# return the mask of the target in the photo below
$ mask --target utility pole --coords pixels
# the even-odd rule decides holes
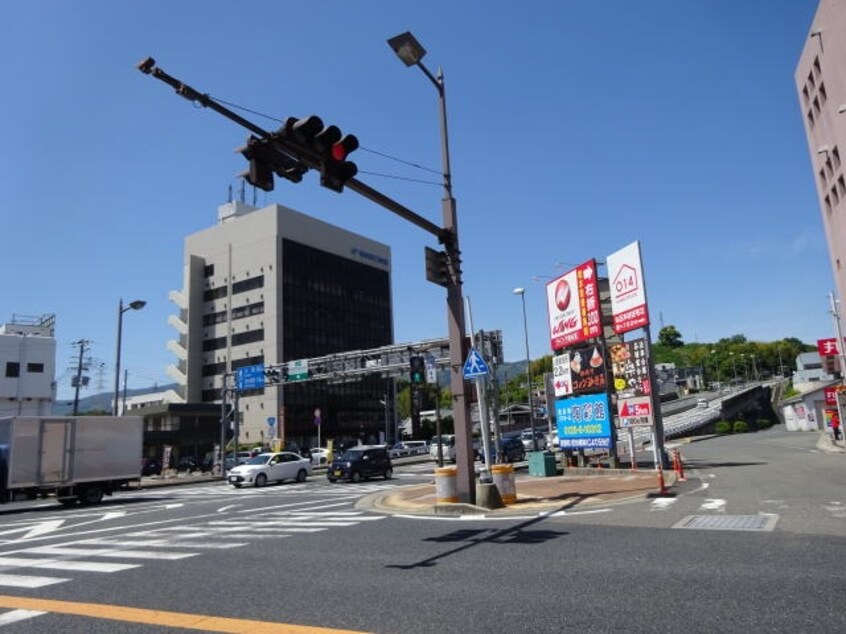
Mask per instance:
[[[88,347],[92,343],[90,340],[82,339],[71,344],[79,347],[78,361],[75,384],[75,393],[73,407],[73,416],[78,416],[79,395],[79,391],[82,380],[83,360],[87,345]]]

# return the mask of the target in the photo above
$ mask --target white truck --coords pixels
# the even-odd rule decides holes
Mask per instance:
[[[65,506],[98,504],[107,495],[131,482],[140,480],[143,434],[143,418],[135,416],[21,417],[0,417],[0,503],[22,499],[52,495]]]

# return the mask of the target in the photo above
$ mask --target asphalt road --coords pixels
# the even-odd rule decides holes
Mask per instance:
[[[372,492],[425,480],[428,464],[399,467],[394,480],[331,485],[319,477],[306,483],[238,490],[218,483],[125,493],[96,508],[66,510],[51,503],[16,503],[0,508],[0,632],[181,632],[188,624],[201,631],[297,632],[280,624],[383,633],[476,632],[796,632],[846,631],[846,511],[846,455],[816,452],[814,437],[772,431],[741,437],[714,439],[682,447],[693,468],[678,495],[592,509],[590,513],[492,521],[385,516],[361,503]],[[678,524],[691,516],[727,522],[737,517],[764,517],[766,526],[745,530],[683,529]],[[242,619],[238,621],[200,620],[187,614]],[[277,623],[263,631],[257,621]],[[119,611],[115,606],[137,608],[136,612]]]

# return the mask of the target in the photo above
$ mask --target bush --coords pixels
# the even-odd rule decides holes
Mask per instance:
[[[727,421],[718,421],[715,426],[715,432],[720,435],[730,434],[732,430],[731,424]]]
[[[769,419],[757,419],[756,424],[758,429],[761,430],[770,428],[774,423]]]
[[[748,430],[748,424],[742,420],[738,420],[733,423],[733,433],[746,433]]]

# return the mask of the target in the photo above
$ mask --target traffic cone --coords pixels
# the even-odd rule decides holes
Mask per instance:
[[[676,450],[677,467],[677,475],[678,481],[686,481],[686,476],[685,476],[683,464],[679,450]]]
[[[658,473],[658,484],[659,490],[658,495],[667,495],[668,491],[665,482],[663,474],[663,467],[659,464],[657,469]]]

